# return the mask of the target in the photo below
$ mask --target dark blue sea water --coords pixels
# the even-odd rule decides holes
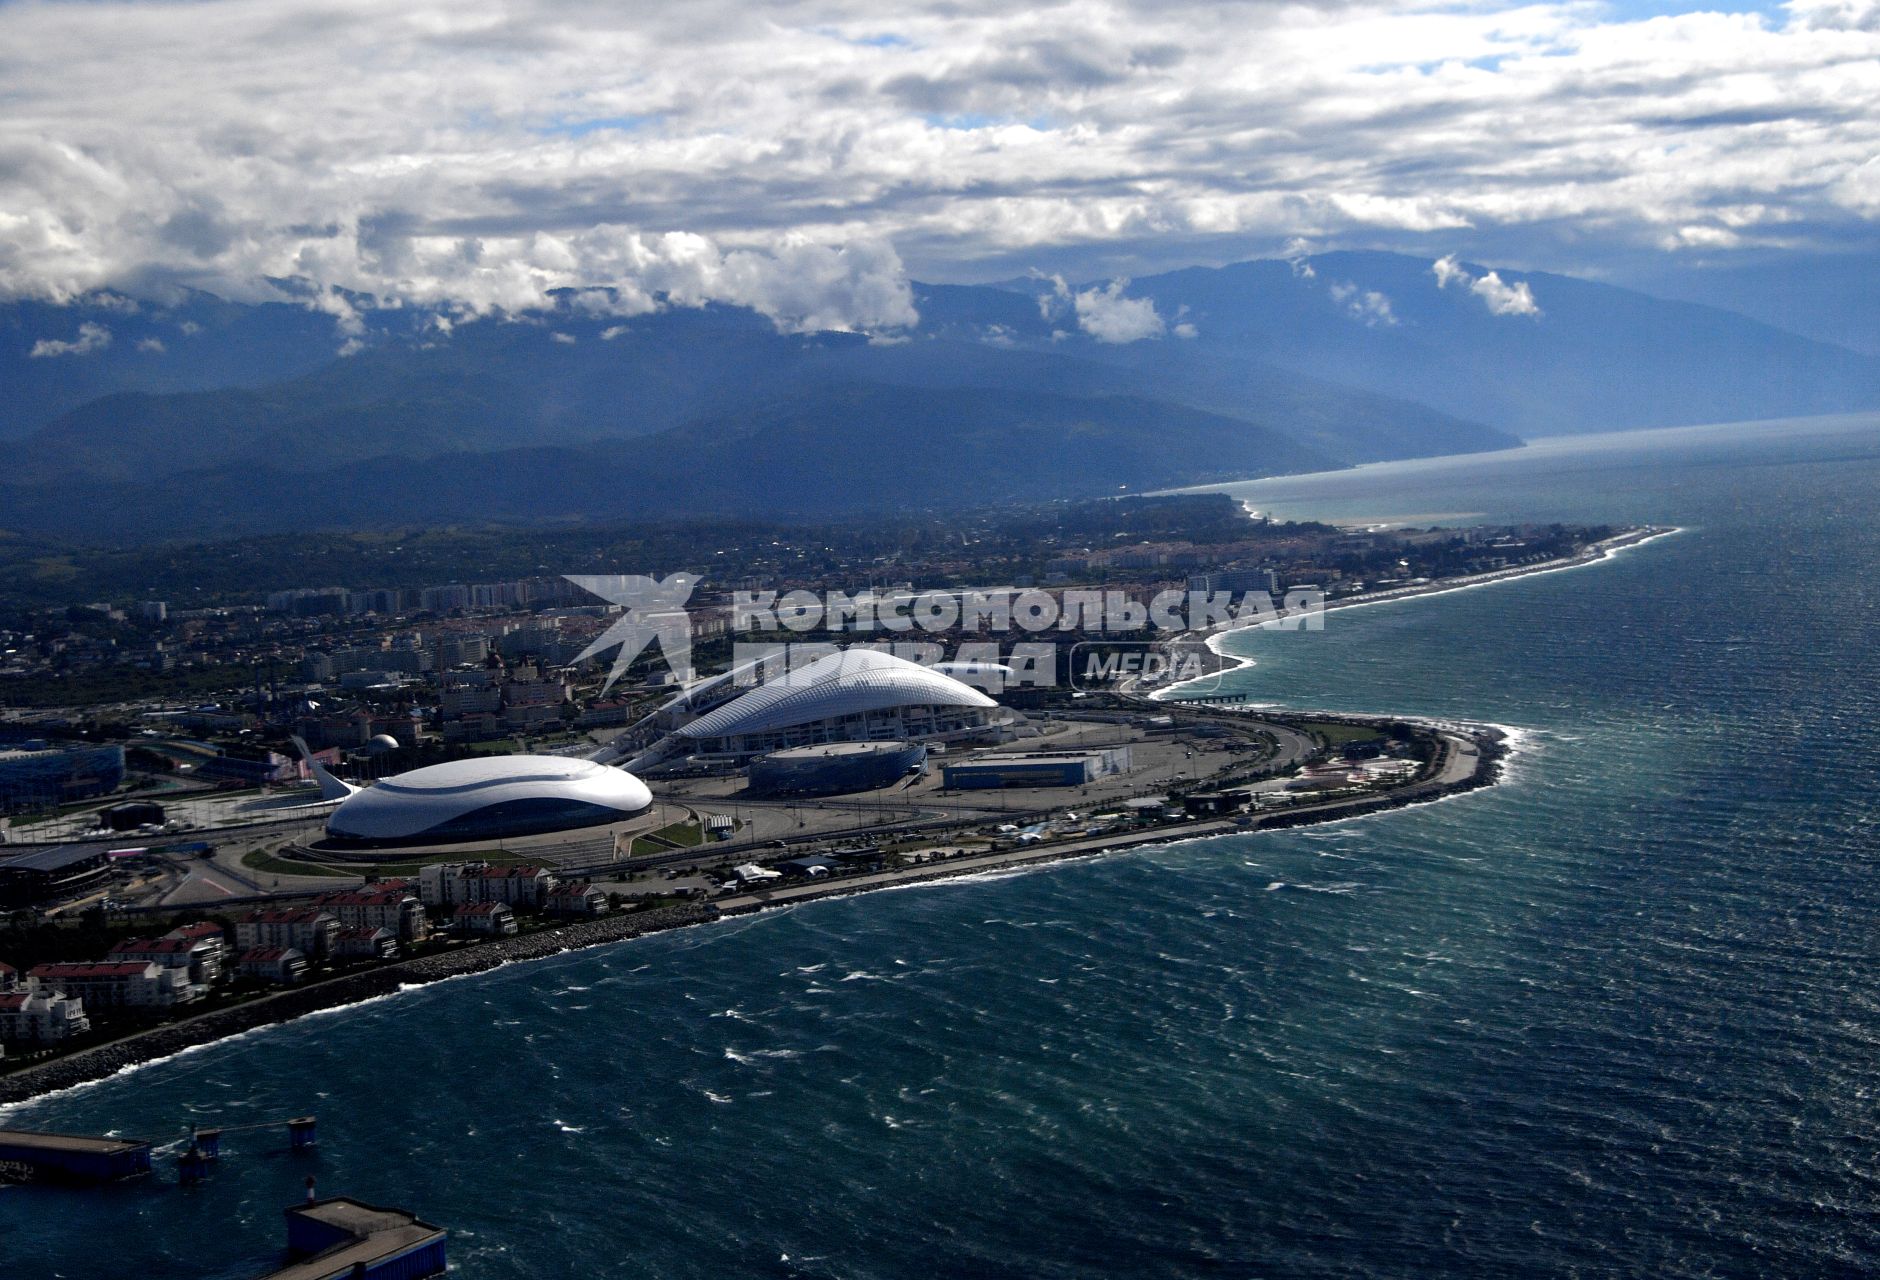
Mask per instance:
[[[1832,1275],[1880,1266],[1880,745],[1880,418],[1655,434],[1543,445],[1509,457],[1414,464],[1243,486],[1253,504],[1285,515],[1651,521],[1687,530],[1591,568],[1332,616],[1325,632],[1245,637],[1257,664],[1232,678],[1274,703],[1486,719],[1521,728],[1523,747],[1508,785],[1422,808],[1306,831],[1200,841],[1010,876],[835,901],[445,983],[228,1042],[12,1112],[10,1123],[168,1135],[190,1123],[318,1112],[324,1133],[316,1158],[290,1157],[273,1136],[240,1136],[211,1186],[185,1192],[166,1179],[104,1192],[0,1190],[0,1276],[250,1276],[275,1255],[279,1217],[312,1167],[323,1189],[412,1207],[451,1228],[457,1276],[834,1277]]]

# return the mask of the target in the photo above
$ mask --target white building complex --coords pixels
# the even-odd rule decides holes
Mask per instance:
[[[840,742],[946,742],[989,735],[1011,715],[986,694],[951,675],[884,652],[855,648],[827,655],[709,708],[679,725],[628,764],[635,770],[678,761],[733,766],[767,753],[788,748]]]

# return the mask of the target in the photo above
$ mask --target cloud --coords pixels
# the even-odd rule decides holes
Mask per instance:
[[[1455,255],[1451,254],[1437,260],[1432,265],[1432,272],[1436,276],[1439,289],[1445,289],[1453,283],[1460,283],[1462,287],[1467,288],[1473,283],[1473,277],[1457,263]]]
[[[285,0],[253,6],[96,0],[86,4],[0,5],[9,108],[0,117],[0,295],[69,301],[106,289],[126,298],[189,286],[247,300],[279,296],[268,280],[313,281],[299,301],[346,318],[357,298],[485,313],[540,306],[550,290],[595,285],[622,318],[664,306],[727,302],[756,307],[786,330],[834,327],[887,333],[913,322],[907,272],[952,279],[981,264],[1092,264],[1083,278],[1141,274],[1143,263],[1249,256],[1291,238],[1565,264],[1646,251],[1710,256],[1874,236],[1872,158],[1880,152],[1880,2],[1795,0],[1773,14],[1701,11],[1628,19],[1620,8],[1563,0],[1301,5],[1071,0],[1047,9],[926,0],[896,6],[891,33],[861,0],[700,0],[684,6],[608,6],[585,0]]]
[[[1803,28],[1821,30],[1846,30],[1870,32],[1880,31],[1880,0],[1789,0],[1785,5],[1794,23]]]
[[[1150,299],[1125,297],[1128,279],[1118,279],[1080,291],[1071,289],[1061,276],[1053,276],[1053,293],[1040,298],[1040,309],[1047,321],[1067,312],[1074,316],[1078,329],[1099,341],[1110,344],[1125,344],[1162,336],[1168,328]],[[1193,325],[1185,325],[1189,332],[1179,336],[1194,337]]]
[[[1350,282],[1335,282],[1328,286],[1328,291],[1333,300],[1344,305],[1347,314],[1367,327],[1392,327],[1398,324],[1391,301],[1387,295],[1375,290],[1363,290]]]
[[[1511,285],[1504,284],[1497,272],[1491,271],[1471,284],[1471,291],[1483,298],[1491,313],[1500,316],[1520,315],[1539,316],[1542,312],[1533,297],[1529,284],[1524,281]]]
[[[1529,284],[1524,280],[1511,285],[1503,281],[1498,272],[1491,270],[1479,278],[1473,276],[1457,262],[1454,254],[1439,259],[1432,264],[1432,272],[1436,277],[1439,289],[1444,289],[1454,284],[1481,298],[1492,315],[1501,316],[1523,316],[1538,317],[1543,314],[1532,294]]]
[[[166,352],[165,344],[157,337],[147,337],[137,341],[135,345],[137,351],[146,353],[159,354]]]
[[[38,340],[30,350],[29,359],[54,358],[66,356],[85,356],[108,347],[113,342],[113,335],[109,329],[97,323],[86,321],[79,326],[77,338],[70,341],[47,339]]]

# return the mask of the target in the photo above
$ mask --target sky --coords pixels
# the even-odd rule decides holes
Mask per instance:
[[[248,300],[272,296],[275,280],[312,282],[301,295],[345,317],[348,291],[469,312],[524,309],[557,287],[607,285],[618,313],[713,299],[755,307],[787,327],[891,330],[914,319],[909,279],[979,281],[1038,271],[1086,280],[1323,248],[1389,248],[1505,266],[1610,275],[1630,265],[1873,249],[1880,210],[1880,0],[1806,0],[1702,9],[1661,0],[1609,4],[1071,0],[1061,3],[599,3],[594,0],[201,0],[4,2],[0,14],[0,296],[68,300],[107,289],[148,296],[181,285]]]

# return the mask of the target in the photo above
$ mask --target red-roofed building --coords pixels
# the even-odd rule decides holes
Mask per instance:
[[[367,890],[328,894],[316,900],[316,907],[334,914],[342,928],[388,929],[398,939],[409,942],[423,940],[428,934],[428,923],[422,903],[410,893],[397,890],[382,890],[375,887]]]
[[[575,917],[591,917],[606,914],[610,907],[606,895],[585,881],[560,882],[550,890],[546,902],[546,910],[553,915]]]
[[[247,952],[259,948],[292,948],[311,960],[323,959],[328,953],[340,926],[337,917],[323,908],[277,909],[255,911],[237,920],[235,945],[238,951]]]
[[[294,947],[250,947],[236,957],[235,970],[238,976],[284,985],[295,983],[303,979],[308,969],[308,963],[303,953]]]
[[[460,933],[479,936],[512,936],[519,930],[514,913],[506,904],[498,902],[480,902],[460,905],[453,914],[453,927]]]
[[[227,941],[223,928],[214,922],[206,921],[199,921],[179,926],[163,936],[167,938],[187,939],[196,942],[211,942],[226,951]]]
[[[532,866],[486,866],[472,877],[467,877],[470,902],[498,902],[514,907],[541,907],[549,890],[555,882],[555,878],[543,868]]]
[[[388,960],[396,957],[399,950],[399,939],[396,933],[382,927],[357,926],[342,927],[334,943],[333,957],[340,960]]]
[[[61,994],[26,990],[14,990],[0,995],[0,1041],[39,1045],[55,1043],[89,1031],[89,1020],[85,1013],[82,999]]]
[[[123,1008],[166,1008],[198,999],[200,991],[189,979],[187,968],[167,968],[149,961],[126,960],[97,963],[54,963],[35,966],[28,975],[38,993],[61,993],[82,999],[90,1009]]]
[[[434,864],[424,867],[420,874],[421,895],[425,905],[448,907],[466,903],[500,902],[513,907],[541,908],[556,879],[545,869],[533,866],[497,866],[481,862],[458,864]]]
[[[112,960],[148,961],[167,968],[180,968],[186,972],[190,982],[202,989],[201,995],[221,976],[222,948],[220,941],[196,940],[185,938],[163,937],[152,939],[127,939],[113,947],[109,955]]]

